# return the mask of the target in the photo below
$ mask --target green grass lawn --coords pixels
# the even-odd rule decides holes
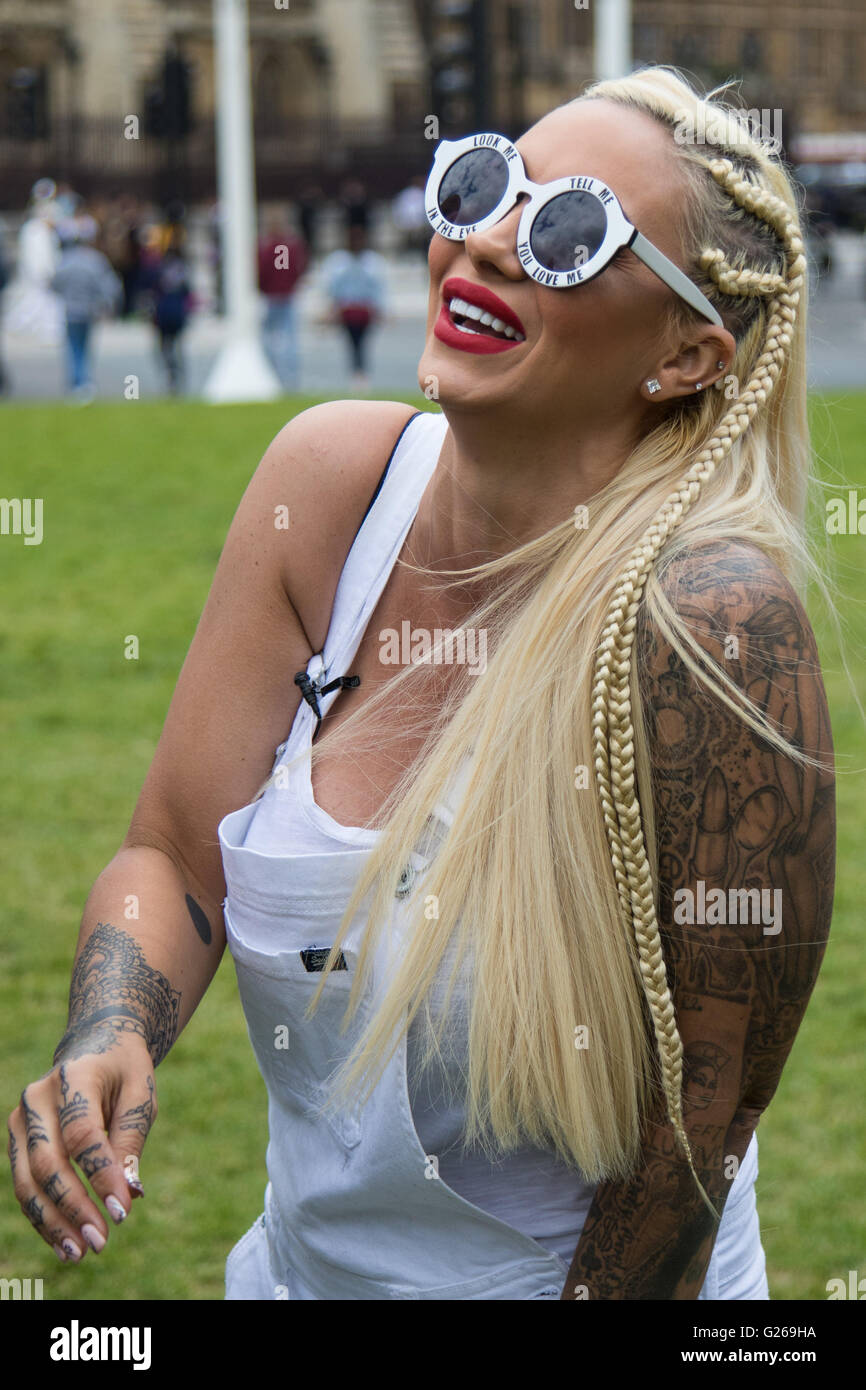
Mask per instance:
[[[268,442],[288,417],[313,401],[295,397],[265,406],[215,408],[193,403],[3,407],[1,495],[44,498],[44,543],[26,547],[21,536],[0,536],[0,687],[4,774],[0,780],[0,876],[4,922],[0,940],[0,1100],[5,1118],[24,1084],[45,1072],[64,1025],[69,972],[82,908],[95,877],[114,855],[127,826],[235,507]],[[0,1275],[43,1278],[46,1299],[221,1299],[225,1253],[260,1212],[265,1181],[266,1095],[250,1048],[227,954],[203,1003],[157,1076],[161,1113],[141,1160],[146,1195],[100,1257],[88,1256],[79,1268],[60,1265],[20,1215],[8,1177],[0,1185]],[[866,1214],[862,1200],[866,1129],[863,1104],[864,970],[857,942],[866,898],[866,811],[862,794],[866,736],[830,627],[814,611],[839,754],[839,868],[834,926],[820,981],[773,1104],[760,1126],[761,1162],[758,1195],[773,1298],[823,1299],[827,1279],[866,1269]],[[856,487],[866,497],[866,394],[841,394],[812,401],[819,472],[836,494]],[[861,692],[866,658],[866,538],[840,535],[831,539],[847,659]],[[123,660],[123,639],[134,632],[140,640],[140,660]]]

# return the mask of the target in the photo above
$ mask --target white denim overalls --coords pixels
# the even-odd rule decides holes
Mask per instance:
[[[501,1300],[559,1299],[569,1269],[562,1257],[471,1203],[434,1174],[415,1127],[408,1094],[405,1033],[366,1106],[326,1118],[316,1111],[333,1068],[350,1050],[372,1006],[369,994],[344,1034],[339,1033],[367,916],[362,903],[342,944],[346,969],[330,972],[317,1011],[307,1020],[303,1013],[321,978],[309,949],[330,947],[369,846],[331,853],[263,854],[244,845],[260,801],[228,814],[218,826],[227,890],[223,912],[251,1041],[269,1094],[268,1175],[264,1212],[230,1252],[226,1265],[227,1299],[364,1300]],[[307,672],[317,687],[346,674],[437,462],[447,423],[442,415],[413,416],[395,447],[383,487],[358,536],[340,581],[324,650],[310,659]],[[758,1150],[754,1139],[729,1195],[701,1298],[768,1298],[754,1194]],[[373,992],[381,990],[405,923],[404,894],[422,879],[429,860],[415,852],[394,901],[391,923],[377,951]],[[316,714],[302,699],[287,741],[277,751],[278,763],[311,745]],[[319,699],[323,714],[338,691]]]

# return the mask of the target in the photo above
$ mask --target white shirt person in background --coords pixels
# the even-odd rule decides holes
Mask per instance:
[[[368,247],[366,229],[359,225],[350,225],[346,233],[347,248],[336,250],[326,257],[321,269],[323,291],[330,302],[329,321],[341,324],[349,341],[352,389],[365,391],[369,384],[367,348],[367,335],[371,326],[381,320],[385,305],[386,262],[383,256]]]

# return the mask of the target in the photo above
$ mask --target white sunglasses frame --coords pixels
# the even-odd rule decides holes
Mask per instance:
[[[491,132],[469,134],[457,140],[439,140],[425,189],[425,211],[433,230],[450,240],[464,240],[471,233],[483,231],[502,219],[513,207],[518,195],[525,192],[530,195],[521,214],[517,235],[517,254],[526,273],[545,287],[563,289],[585,283],[603,271],[618,250],[628,246],[648,268],[693,309],[718,327],[725,326],[719,314],[688,276],[666,257],[628,221],[617,198],[602,181],[588,176],[568,176],[542,184],[535,183],[527,177],[520,153],[507,137]],[[592,194],[603,205],[607,220],[604,238],[594,254],[572,270],[554,271],[542,265],[532,253],[530,235],[535,219],[548,202],[563,193],[576,190]],[[483,219],[465,226],[448,222],[439,209],[438,194],[446,173],[462,156],[478,148],[493,149],[502,155],[507,165],[508,183],[497,205]]]

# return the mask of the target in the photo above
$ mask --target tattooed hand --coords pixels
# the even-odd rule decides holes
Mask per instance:
[[[662,590],[686,621],[694,638],[789,742],[821,764],[807,767],[773,747],[694,679],[680,657],[644,616],[636,652],[648,732],[656,825],[660,931],[683,1051],[683,1110],[696,1168],[717,1210],[721,1209],[756,1125],[776,1089],[815,982],[829,931],[833,891],[835,828],[831,732],[814,637],[794,592],[774,565],[750,545],[728,544],[703,547],[671,566]],[[695,1299],[703,1284],[718,1228],[700,1195],[663,1111],[648,1122],[639,1166],[630,1181],[600,1184],[586,1220],[562,1297],[614,1300]]]
[[[109,924],[98,923],[85,942],[73,970],[67,1031],[56,1050],[53,1069],[23,1090],[19,1105],[8,1118],[9,1150],[15,1193],[25,1215],[61,1260],[80,1261],[88,1247],[98,1253],[105,1245],[109,1229],[105,1218],[73,1166],[74,1162],[117,1224],[127,1218],[133,1198],[144,1195],[138,1175],[138,1160],[158,1110],[153,1070],[174,1042],[177,1032],[180,996],[161,973],[149,967],[136,940]]]

